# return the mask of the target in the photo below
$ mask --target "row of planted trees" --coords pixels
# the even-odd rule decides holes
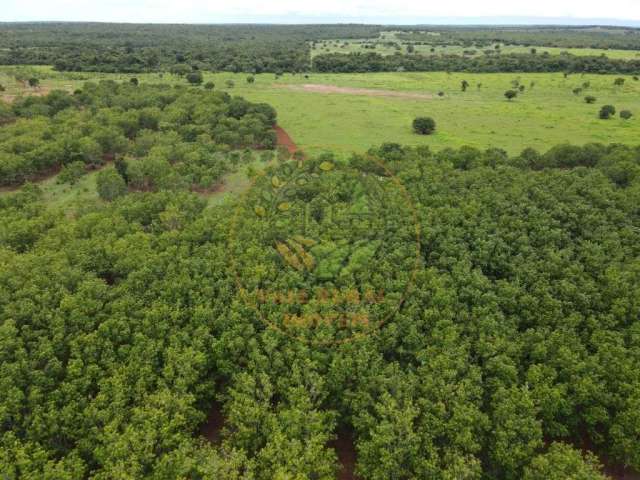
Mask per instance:
[[[595,454],[617,464],[640,468],[639,292],[640,149],[616,145],[558,146],[543,154],[530,149],[511,159],[499,149],[430,150],[387,144],[343,164],[330,156],[281,165],[259,180],[247,199],[264,205],[288,191],[289,201],[273,201],[276,222],[269,228],[270,210],[252,207],[238,220],[235,204],[209,208],[196,194],[164,190],[132,193],[107,204],[85,205],[72,217],[48,209],[34,185],[0,200],[0,392],[0,469],[8,478],[105,479],[117,478],[332,479],[337,471],[336,453],[329,442],[340,427],[354,430],[360,477],[374,480],[426,478],[559,480],[568,478],[603,479]],[[405,247],[408,233],[394,202],[379,211],[380,238],[362,243],[372,232],[342,228],[326,230],[341,239],[318,237],[319,244],[297,240],[314,255],[322,271],[291,269],[269,241],[303,200],[310,203],[311,233],[326,218],[314,211],[319,193],[362,214],[367,180],[389,186],[405,185],[421,232],[412,287],[391,317],[348,341],[326,342],[330,329],[276,324],[269,314],[287,306],[269,295],[259,311],[243,298],[234,270],[244,283],[273,277],[276,286],[383,286],[385,292],[399,292],[406,268],[397,269],[400,254],[417,255]],[[210,446],[197,434],[214,399],[222,403],[226,421],[220,444]],[[345,177],[346,167],[361,173]],[[244,228],[230,235],[239,220]],[[300,167],[306,175],[291,175]]]

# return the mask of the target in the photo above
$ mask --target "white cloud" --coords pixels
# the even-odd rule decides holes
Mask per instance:
[[[452,2],[430,2],[423,0],[321,0],[314,1],[294,0],[104,0],[95,3],[78,0],[0,0],[3,4],[0,10],[0,21],[29,20],[78,20],[152,22],[185,22],[212,23],[228,21],[256,21],[263,18],[273,21],[291,22],[298,18],[344,21],[363,19],[377,19],[381,22],[401,18],[409,20],[415,19],[415,23],[428,23],[430,18],[447,17],[543,17],[604,18],[640,21],[640,2],[636,0],[610,0],[603,2],[576,0],[538,0],[531,2],[515,2],[511,0],[460,0]]]

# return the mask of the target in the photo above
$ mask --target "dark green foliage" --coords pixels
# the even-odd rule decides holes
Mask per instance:
[[[276,135],[271,128],[276,122],[276,111],[267,104],[252,104],[240,98],[210,91],[143,84],[138,87],[130,83],[101,82],[100,84],[88,83],[78,93],[71,95],[62,91],[53,91],[43,97],[25,97],[14,102],[10,107],[0,102],[0,123],[8,123],[16,117],[18,121],[0,128],[0,185],[15,185],[41,174],[54,171],[64,165],[79,161],[90,167],[100,166],[106,161],[129,155],[138,159],[134,172],[148,179],[140,183],[141,188],[154,188],[165,169],[152,169],[151,165],[170,164],[173,171],[187,183],[210,187],[226,170],[226,164],[215,154],[242,147],[274,148]]]
[[[313,212],[318,191],[357,206],[365,191],[354,187],[356,177],[393,185],[374,160],[382,160],[407,189],[422,227],[414,289],[390,319],[371,335],[329,346],[308,345],[264,324],[243,298],[229,265],[230,254],[243,269],[243,282],[277,275],[278,285],[314,285],[315,274],[258,267],[280,261],[269,242],[262,251],[256,237],[271,238],[264,216],[240,216],[242,243],[229,242],[235,209],[233,205],[205,208],[206,201],[191,193],[177,191],[137,192],[66,215],[47,208],[37,187],[29,185],[13,195],[0,197],[0,387],[0,468],[11,478],[109,479],[118,478],[205,478],[269,480],[280,478],[336,478],[336,455],[329,441],[341,426],[354,430],[360,477],[378,480],[425,478],[560,480],[568,478],[603,480],[596,458],[569,445],[585,444],[603,458],[640,469],[640,382],[637,365],[639,354],[640,219],[640,148],[615,145],[558,146],[543,154],[530,149],[512,159],[499,149],[481,151],[470,147],[433,153],[427,148],[385,144],[347,162],[361,174],[353,178],[331,155],[283,164],[259,179],[248,200],[266,202],[265,192],[284,190],[288,172],[302,167],[317,175],[285,193],[304,196]],[[401,212],[395,202],[380,209],[379,240],[312,246],[324,273],[348,284],[362,277],[392,292],[416,249],[406,249]],[[219,445],[205,445],[197,436],[214,398],[222,403],[227,425]],[[150,130],[136,136],[135,150],[165,149],[179,142],[178,136]],[[123,186],[124,181],[116,169],[108,166],[99,175]],[[327,232],[357,240],[354,229]],[[136,160],[129,160],[127,173],[133,180]],[[283,305],[275,302],[264,307],[276,312]],[[149,153],[159,166],[166,157]],[[325,174],[329,184],[316,183]]]
[[[504,94],[504,95],[507,99],[509,101],[517,97],[518,93],[516,90],[507,90]]]
[[[615,115],[616,111],[615,107],[611,105],[605,105],[600,109],[599,114],[599,118],[602,119],[608,119]]]
[[[614,80],[614,85],[619,86],[623,86],[625,82],[625,79],[620,77]]]
[[[584,99],[587,104],[592,104],[596,102],[597,100],[597,98],[591,95],[587,95],[589,96],[585,96]]]
[[[418,117],[413,120],[412,125],[414,132],[423,135],[430,135],[435,131],[436,127],[436,123],[432,118],[428,117]]]
[[[399,70],[404,71],[441,71],[486,73],[499,72],[559,72],[582,73],[613,73],[630,74],[640,71],[640,60],[630,60],[612,59],[601,56],[587,56],[565,55],[560,56],[520,54],[505,54],[486,56],[466,57],[462,55],[430,55],[426,56],[410,55],[392,55],[384,56],[373,52],[359,53],[333,53],[314,56],[313,65],[316,71],[329,73],[377,72],[381,71],[394,72]]]
[[[620,117],[625,120],[629,120],[633,115],[633,114],[631,111],[627,110],[623,110],[621,111],[620,112]]]
[[[215,83],[210,81],[209,81],[204,84],[204,88],[207,90],[213,90],[215,87]]]
[[[188,73],[186,76],[186,80],[191,84],[199,85],[202,84],[203,80],[203,76],[201,72],[199,71],[195,71]]]
[[[255,82],[255,77],[252,75],[251,75],[246,78],[247,83],[251,84]]]

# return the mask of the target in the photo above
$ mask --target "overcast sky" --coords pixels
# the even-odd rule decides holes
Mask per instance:
[[[590,23],[594,20],[616,20],[631,24],[640,23],[640,0],[539,0],[525,1],[503,0],[465,0],[443,1],[415,0],[99,0],[95,1],[77,0],[0,0],[0,21],[64,20],[75,21],[191,23],[256,22],[296,23],[305,22],[354,22],[377,23],[443,23],[455,21],[467,23],[518,23],[522,21],[579,23],[584,22]]]

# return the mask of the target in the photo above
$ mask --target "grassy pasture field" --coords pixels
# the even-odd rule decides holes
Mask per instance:
[[[278,112],[279,123],[292,137],[300,147],[310,153],[328,150],[347,153],[361,151],[387,140],[410,145],[426,144],[436,149],[469,145],[480,148],[499,147],[513,154],[528,146],[544,150],[557,143],[569,142],[575,144],[602,142],[636,143],[640,137],[640,83],[628,75],[622,87],[613,85],[617,75],[574,74],[566,78],[561,73],[507,74],[427,73],[312,74],[308,76],[287,74],[277,78],[272,74],[258,74],[252,84],[248,83],[246,74],[220,73],[205,73],[204,82],[213,81],[216,89],[243,96],[254,102],[266,102],[274,106]],[[67,74],[55,72],[43,66],[35,69],[42,77],[40,91],[16,84],[5,68],[0,68],[0,83],[8,87],[6,94],[41,92],[56,88],[69,89],[79,88],[85,80],[111,79],[125,81],[133,75],[115,74]],[[411,129],[411,120],[422,115],[434,117],[438,126],[436,133],[427,137],[415,135]],[[597,119],[599,108],[605,104],[613,104],[618,111],[629,109],[637,115],[628,121],[616,117],[606,121]],[[141,82],[185,84],[184,79],[170,74],[136,74]],[[320,93],[308,90],[308,84],[355,89],[355,93]],[[526,91],[510,102],[505,99],[504,93],[517,79]],[[597,101],[590,105],[583,100],[586,95],[596,96]],[[462,93],[460,85],[464,79],[471,85]],[[572,92],[575,88],[582,88],[585,83],[591,84],[577,95]],[[370,94],[369,90],[382,90],[383,96]],[[385,92],[396,92],[396,96],[384,96]],[[233,88],[227,85],[228,80],[233,82]]]

